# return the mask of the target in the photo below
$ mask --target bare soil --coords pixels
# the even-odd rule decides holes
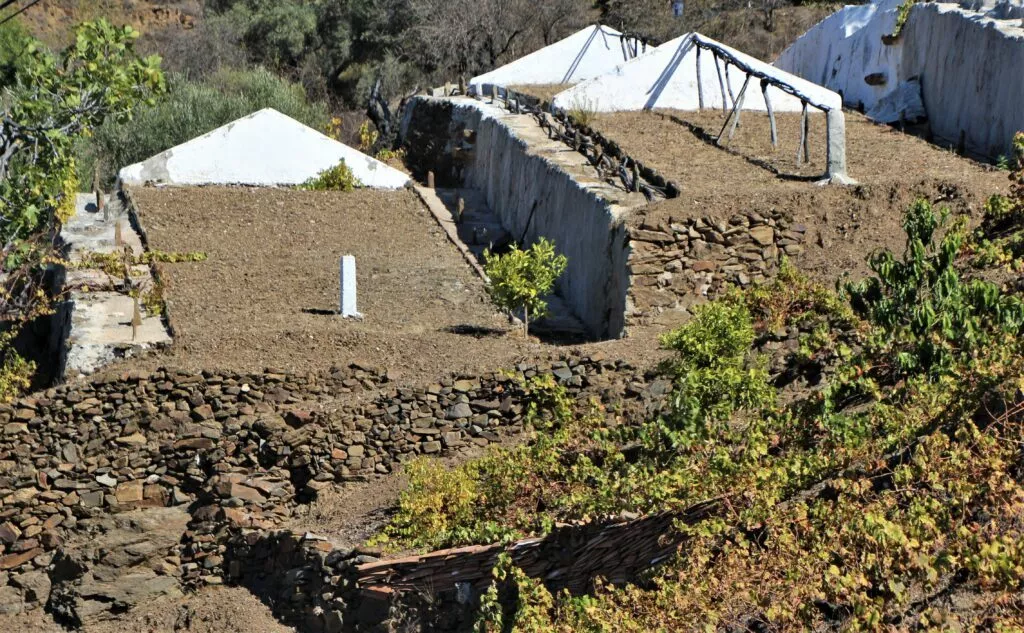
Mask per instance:
[[[448,373],[475,372],[510,364],[521,356],[544,354],[543,346],[509,334],[509,321],[489,302],[482,280],[474,274],[412,191],[385,192],[363,189],[348,193],[242,188],[144,189],[134,192],[151,248],[164,251],[202,251],[209,257],[203,262],[161,265],[170,319],[176,339],[170,351],[137,362],[142,364],[258,372],[265,368],[305,371],[362,362],[397,370],[405,377],[437,379]],[[359,306],[364,320],[348,320],[338,317],[339,257],[348,254],[356,256]]]
[[[50,46],[60,48],[70,43],[74,28],[82,22],[104,17],[116,25],[128,24],[145,36],[164,31],[181,31],[193,28],[202,20],[203,7],[202,0],[47,0],[27,10],[18,18],[31,34]]]
[[[401,494],[408,484],[406,477],[399,471],[393,474],[377,477],[364,482],[348,482],[322,490],[311,504],[301,507],[289,527],[297,531],[309,531],[326,538],[338,549],[351,548],[361,544],[384,528],[397,504]]]

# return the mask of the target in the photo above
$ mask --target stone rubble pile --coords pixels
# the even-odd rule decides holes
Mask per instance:
[[[629,293],[628,324],[647,324],[656,314],[669,309],[688,309],[695,304],[716,296],[728,285],[747,287],[753,283],[766,281],[775,275],[782,257],[797,257],[803,253],[808,227],[793,222],[781,212],[766,214],[749,212],[734,215],[728,219],[709,217],[651,223],[645,222],[629,230],[631,250],[628,262],[632,284]]]

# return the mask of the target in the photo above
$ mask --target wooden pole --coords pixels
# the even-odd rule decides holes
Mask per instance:
[[[740,114],[745,96],[745,93],[750,81],[750,75],[747,75],[740,92],[736,100],[732,111],[719,135],[717,142],[718,146],[725,146],[733,138],[735,131],[738,126],[740,118]],[[725,143],[722,142],[722,136],[725,132],[727,126],[728,128],[728,135]]]
[[[798,166],[810,161],[809,160],[808,151],[808,134],[809,130],[808,119],[808,105],[806,101],[802,101],[802,112],[800,142],[798,149],[796,161]]]
[[[133,295],[133,314],[131,322],[132,332],[132,341],[136,340],[139,327],[142,325],[142,320],[139,302],[139,296],[137,293]]]
[[[727,60],[724,64],[724,70],[725,84],[729,94],[730,98],[735,106],[737,97],[734,94],[731,85],[729,74],[729,63]]]
[[[698,91],[699,105],[700,110],[704,110],[704,100],[701,69],[701,48],[697,46],[696,53],[696,74]]]
[[[774,149],[778,149],[778,134],[776,121],[770,99],[768,89],[769,85],[766,80],[761,80],[761,89],[763,94],[770,123],[770,128],[771,142]]]
[[[717,53],[713,51],[712,53],[714,60],[717,75],[721,93],[723,113],[728,113],[728,102],[726,96],[725,84],[724,83]]]

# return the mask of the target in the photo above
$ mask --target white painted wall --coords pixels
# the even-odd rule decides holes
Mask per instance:
[[[562,161],[579,161],[581,156],[565,151],[564,143],[547,139],[531,116],[511,114],[496,106],[466,98],[445,100],[416,97],[407,111],[403,127],[405,134],[415,123],[416,115],[412,109],[451,108],[450,134],[461,139],[463,130],[475,130],[476,142],[465,170],[463,186],[479,190],[513,239],[529,246],[543,236],[554,241],[557,251],[568,258],[567,270],[558,281],[557,292],[593,336],[599,338],[616,338],[622,335],[625,324],[626,299],[630,280],[627,267],[628,243],[622,218],[626,211],[593,191],[607,186],[597,182],[583,183],[573,178],[562,166]]]
[[[917,76],[921,78],[922,94],[933,134],[955,143],[963,131],[966,147],[969,151],[993,157],[1003,154],[1012,155],[1012,138],[1015,133],[1024,129],[1024,31],[1018,18],[1000,21],[963,11],[950,4],[915,5],[903,33],[903,58],[899,73],[902,77]]]
[[[697,81],[697,48],[693,40],[698,35],[691,33],[664,44],[645,55],[622,65],[609,73],[581,83],[557,95],[554,99],[554,106],[565,109],[581,107],[603,112],[647,110],[658,108],[697,110],[700,104]],[[839,95],[708,38],[703,38],[722,47],[752,68],[785,82],[816,101],[836,109],[842,105]],[[700,54],[701,76],[705,108],[723,108],[722,92],[713,57],[707,50]],[[777,111],[801,111],[800,100],[770,85],[768,92],[772,107]],[[744,110],[765,110],[766,106],[758,79],[753,78],[748,88],[743,105]],[[737,98],[746,75],[735,67],[726,68],[721,64],[723,78],[732,88],[732,92]],[[732,105],[726,89],[726,101]]]
[[[596,25],[587,27],[568,37],[494,70],[471,79],[469,88],[471,94],[489,94],[492,86],[505,87],[515,85],[562,84],[575,83],[607,73],[628,60],[624,55],[619,31],[606,26]]]
[[[813,27],[778,58],[776,66],[842,93],[846,105],[879,115],[885,108],[872,109],[893,99],[894,94],[916,78],[920,81],[921,94],[933,134],[942,139],[957,143],[962,132],[968,151],[992,157],[1011,152],[1012,133],[1024,128],[1024,32],[1019,18],[993,19],[1016,12],[991,10],[982,2],[977,6],[985,12],[970,11],[952,3],[920,3],[914,6],[899,38],[887,45],[881,39],[893,31],[900,0],[878,0],[870,5],[848,6]],[[888,78],[884,85],[868,86],[864,77],[881,72]]]
[[[883,44],[882,37],[892,33],[895,28],[898,10],[904,0],[880,0],[871,4],[847,6],[828,17],[806,33],[782,53],[775,63],[776,67],[814,82],[842,94],[845,104],[866,109],[872,109],[877,102],[895,89],[899,81],[898,70],[902,57],[902,47]],[[887,78],[886,84],[874,86],[866,83],[863,78],[872,73],[883,73]]]
[[[119,173],[119,180],[130,185],[154,182],[176,185],[240,184],[265,186],[301,184],[321,172],[338,164],[342,158],[365,187],[395,189],[405,186],[409,179],[407,175],[329,137],[275,110],[268,108],[233,122],[141,162],[124,168]]]

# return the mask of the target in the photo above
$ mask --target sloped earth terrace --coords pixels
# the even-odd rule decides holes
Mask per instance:
[[[629,323],[626,339],[555,347],[519,337],[515,327],[489,303],[482,280],[470,269],[413,192],[358,190],[349,194],[238,187],[144,188],[131,189],[150,248],[166,251],[203,251],[207,261],[160,265],[176,343],[170,350],[133,361],[127,366],[151,369],[164,365],[194,370],[214,368],[254,371],[270,368],[302,372],[355,362],[382,367],[417,383],[463,372],[474,373],[561,351],[588,353],[599,350],[643,365],[661,358],[655,344],[657,333],[686,319],[688,303],[646,311],[654,317]],[[722,220],[749,212],[787,216],[805,232],[798,254],[790,257],[798,267],[829,284],[844,273],[866,274],[865,255],[878,248],[902,249],[901,212],[919,195],[950,206],[956,211],[977,214],[988,195],[1007,189],[1005,174],[849,112],[847,120],[848,160],[855,187],[815,186],[813,178],[824,170],[824,116],[811,117],[809,166],[796,166],[799,115],[778,114],[780,149],[771,149],[766,115],[747,111],[727,151],[712,144],[724,117],[718,112],[656,112],[599,114],[593,126],[625,150],[682,186],[682,196],[649,204],[608,187],[598,193],[628,207],[623,217],[632,230],[667,228],[682,221]],[[362,322],[337,317],[338,259],[343,253],[356,255]],[[573,153],[549,148],[537,131],[545,156]],[[587,168],[573,164],[573,178],[587,180]],[[674,278],[667,285],[683,293],[681,280]],[[501,177],[481,172],[478,181]],[[646,245],[634,240],[636,252]]]
[[[424,377],[509,364],[526,351],[524,342],[506,336],[510,323],[488,301],[481,279],[468,267],[412,191],[383,192],[365,189],[344,193],[234,187],[138,188],[131,190],[151,248],[167,251],[202,251],[209,256],[205,262],[165,265],[162,269],[175,345],[167,355],[154,355],[142,363],[150,367],[165,364],[193,370],[217,368],[259,371],[268,367],[291,371],[311,371],[356,361]],[[340,256],[355,255],[358,278],[358,308],[364,320],[346,320],[337,315]],[[472,343],[475,354],[465,355],[463,346]],[[481,333],[478,339],[459,332]]]

